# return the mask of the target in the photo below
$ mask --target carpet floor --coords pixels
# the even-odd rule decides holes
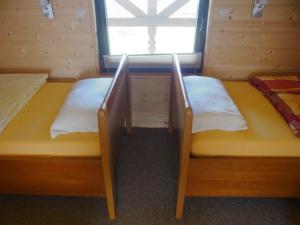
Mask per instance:
[[[116,222],[109,222],[107,215],[106,204],[103,199],[93,198],[65,197],[35,196],[9,195],[0,195],[0,225],[100,225],[104,224],[129,225],[179,225],[183,224],[210,225],[300,225],[300,199],[275,199],[241,198],[192,198],[186,200],[184,220],[175,220],[176,186],[177,181],[178,159],[174,137],[168,134],[166,129],[134,129],[132,135],[123,137],[116,169],[117,175],[117,210],[118,214]]]

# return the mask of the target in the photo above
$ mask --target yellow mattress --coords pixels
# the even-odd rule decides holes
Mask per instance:
[[[227,90],[247,122],[249,129],[242,131],[210,131],[200,132],[192,135],[192,141],[191,154],[196,157],[207,156],[254,156],[277,157],[300,157],[300,138],[297,138],[292,132],[287,124],[281,116],[275,109],[271,103],[264,97],[262,93],[257,90],[246,82],[238,82],[228,81],[223,83]]]
[[[50,82],[45,84],[14,118],[7,126],[0,135],[0,155],[34,155],[57,156],[91,157],[100,156],[100,151],[98,133],[76,133],[61,135],[54,139],[51,139],[50,134],[50,127],[65,99],[72,87],[73,83],[54,82]]]

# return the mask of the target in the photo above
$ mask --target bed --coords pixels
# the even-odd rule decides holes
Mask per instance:
[[[192,134],[193,113],[183,81],[178,59],[175,54],[173,61],[173,77],[171,109],[173,113],[170,121],[170,130],[174,130],[179,148],[179,165],[178,190],[176,212],[176,218],[182,218],[185,198],[190,197],[283,197],[300,197],[300,139],[293,134],[286,123],[263,95],[253,87],[246,82],[227,81],[223,83],[229,93],[248,122],[249,129],[241,132],[215,131],[206,131]]]
[[[0,135],[0,193],[7,193],[49,195],[84,196],[104,197],[107,203],[109,218],[115,219],[115,184],[114,166],[117,155],[117,147],[126,122],[128,131],[130,131],[130,123],[127,106],[127,59],[125,55],[122,59],[102,104],[99,105],[98,118],[100,124],[98,133],[74,133],[60,136],[54,139],[50,138],[50,127],[52,122],[63,103],[73,84],[69,82],[47,82],[32,98],[26,106],[17,114]]]

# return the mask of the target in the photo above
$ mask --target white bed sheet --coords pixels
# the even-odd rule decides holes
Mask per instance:
[[[41,87],[47,80],[49,74],[0,74],[0,134],[7,125],[14,117],[27,103],[31,98]]]

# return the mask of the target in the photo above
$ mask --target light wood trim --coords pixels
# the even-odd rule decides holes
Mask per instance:
[[[103,160],[102,166],[103,170],[104,182],[106,197],[107,204],[109,217],[111,220],[115,219],[116,215],[115,208],[115,194],[114,177],[113,179],[114,171],[114,166],[113,157],[111,152],[111,148],[109,136],[109,129],[106,118],[107,116],[107,111],[105,110],[100,110],[99,115],[99,121],[101,132],[99,132],[100,140],[100,147]]]
[[[115,203],[116,199],[115,183],[114,170],[114,166],[116,161],[117,153],[117,149],[119,145],[121,135],[124,128],[124,123],[126,119],[127,115],[127,110],[126,106],[127,102],[127,57],[123,56],[119,65],[118,69],[110,87],[101,107],[98,114],[99,123],[99,127],[100,145],[103,162],[103,172],[105,187],[107,204],[109,216],[110,219],[115,219],[116,215]]]
[[[71,78],[51,78],[51,77],[47,79],[47,82],[77,82],[75,81],[91,78],[111,78],[114,76],[110,74],[101,74],[99,75],[92,75],[87,77]]]
[[[186,190],[187,176],[188,172],[190,151],[191,143],[192,118],[193,113],[191,108],[187,108],[187,109],[184,116],[184,119],[183,136],[181,137],[180,146],[179,171],[179,175],[178,190],[177,199],[176,214],[176,218],[182,218]]]
[[[35,72],[47,71],[51,77],[72,78],[83,77],[99,73],[98,51],[93,2],[92,0],[85,0],[75,1],[71,0],[57,1],[53,2],[55,17],[53,20],[45,18],[42,13],[39,4],[35,1],[3,0],[0,3],[0,13],[1,17],[0,30],[0,35],[1,39],[0,46],[0,69],[1,73],[10,72],[19,72],[24,73],[25,71],[30,73]],[[76,11],[80,7],[84,8],[85,16],[81,19],[76,16]]]
[[[132,121],[132,126],[137,127],[162,128],[168,128],[169,116],[170,110],[169,106],[170,96],[170,90],[171,72],[169,73],[129,73],[130,91],[131,99]]]
[[[100,70],[99,57],[98,50],[99,48],[97,40],[97,30],[96,25],[97,21],[96,20],[95,9],[95,5],[94,1],[88,1],[89,15],[89,21],[91,21],[90,26],[90,32],[92,36],[92,43],[94,47],[93,49],[94,57],[94,63],[96,68],[96,73],[99,74]]]
[[[0,193],[36,194],[41,195],[55,195],[78,196],[105,196],[105,192],[103,183],[102,162],[101,158],[85,158],[53,157],[40,157],[0,156]]]
[[[190,158],[186,192],[186,196],[194,196],[245,197],[300,197],[300,158],[274,157],[202,157],[198,158]]]
[[[208,9],[209,9],[208,15],[207,30],[205,46],[204,50],[203,63],[203,74],[207,74],[208,70],[208,66],[210,54],[211,48],[211,43],[212,31],[211,27],[213,26],[214,18],[215,4],[215,0],[210,0]]]
[[[49,78],[48,77],[47,82],[75,82],[79,79],[75,78]]]
[[[188,100],[187,94],[185,90],[181,72],[179,64],[178,58],[175,54],[173,57],[173,66],[174,78],[173,76],[174,84],[174,92],[172,96],[173,100],[173,125],[175,129],[175,133],[178,137],[179,141],[179,175],[178,190],[177,199],[176,214],[176,218],[182,218],[184,202],[186,190],[186,186],[188,170],[191,142],[192,118],[192,109]]]
[[[298,41],[300,37],[300,32],[299,1],[291,0],[280,1],[274,0],[270,1],[261,18],[252,17],[253,1],[249,0],[245,1],[231,0],[211,0],[210,4],[205,51],[204,57],[203,74],[223,79],[238,80],[247,80],[251,74],[258,71],[267,72],[281,72],[285,73],[294,72],[300,72],[299,56],[300,42]],[[220,11],[226,8],[230,13],[224,16]]]
[[[176,94],[175,92],[176,97],[178,95],[181,99],[177,101],[181,101],[181,104],[186,108],[187,108],[191,107],[189,102],[187,94],[185,88],[183,80],[180,66],[178,57],[175,53],[175,55],[173,55],[173,70],[174,76],[173,78],[175,82],[175,88]]]

